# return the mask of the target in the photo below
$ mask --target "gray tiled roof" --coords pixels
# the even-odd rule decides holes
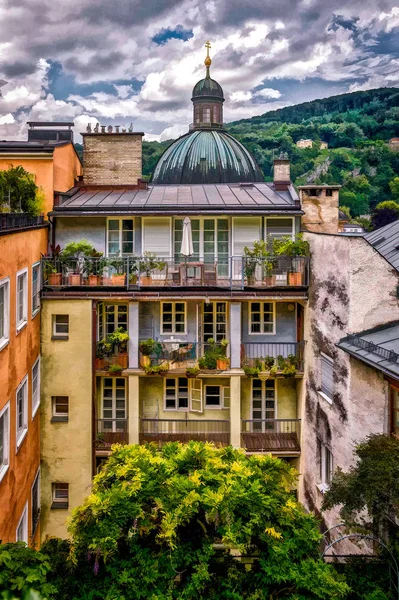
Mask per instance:
[[[397,270],[399,270],[399,220],[396,221],[367,234],[363,237]]]
[[[338,348],[342,349],[363,362],[398,380],[399,378],[399,321],[394,321],[385,325],[343,338],[336,344]]]
[[[270,210],[274,212],[296,211],[300,214],[300,207],[299,200],[294,188],[290,186],[289,190],[276,192],[272,183],[235,184],[151,185],[146,190],[142,189],[106,186],[101,187],[81,187],[75,188],[62,195],[62,203],[54,209],[56,213],[76,211],[80,213],[85,211],[112,212],[118,211],[137,212],[145,212],[159,210],[165,212],[178,210],[197,211],[229,210],[235,212],[250,212],[254,210]]]

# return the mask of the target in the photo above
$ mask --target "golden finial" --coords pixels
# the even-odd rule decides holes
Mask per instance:
[[[204,62],[204,63],[208,70],[212,63],[211,59],[209,55],[209,51],[211,47],[211,45],[209,41],[208,40],[205,44],[205,46],[207,50],[207,55]]]

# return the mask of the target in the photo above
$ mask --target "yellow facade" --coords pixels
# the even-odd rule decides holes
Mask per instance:
[[[66,537],[66,520],[72,509],[81,504],[84,498],[90,493],[92,476],[92,319],[90,300],[56,300],[44,299],[42,317],[42,362],[41,435],[42,472],[41,494],[42,540],[46,535]],[[56,482],[69,484],[69,509],[52,509],[52,484]],[[52,396],[69,396],[69,411],[68,422],[52,422]],[[68,340],[53,339],[52,318],[56,315],[69,315],[69,331]]]

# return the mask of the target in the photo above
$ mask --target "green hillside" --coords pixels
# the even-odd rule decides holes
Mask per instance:
[[[271,180],[273,156],[286,151],[291,161],[291,175],[295,184],[316,183],[343,184],[340,196],[342,205],[350,207],[352,216],[366,214],[379,202],[398,198],[393,195],[389,184],[399,173],[399,154],[391,151],[387,143],[390,138],[399,136],[399,88],[382,88],[374,90],[344,94],[268,112],[262,115],[228,124],[226,129],[238,139],[253,153],[267,180]],[[171,141],[160,143],[147,141],[143,145],[143,175],[150,176],[159,157]],[[314,143],[311,149],[300,149],[294,144],[301,138],[312,139]],[[328,143],[328,150],[320,150],[320,140]]]

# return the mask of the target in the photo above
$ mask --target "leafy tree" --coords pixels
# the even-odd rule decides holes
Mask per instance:
[[[32,590],[39,593],[44,597],[49,598],[55,598],[56,588],[46,580],[51,567],[47,556],[42,553],[27,547],[25,543],[19,542],[0,545],[0,590],[3,600],[18,598],[25,600],[38,600],[36,596],[32,593]]]
[[[26,171],[22,166],[12,167],[6,170],[0,171],[0,212],[4,211],[10,205],[11,212],[25,212],[32,215],[38,215],[42,210],[44,196],[43,192],[35,183],[31,174]]]
[[[390,189],[393,196],[395,200],[399,201],[399,177],[395,177],[389,184]]]
[[[399,204],[393,201],[385,201],[378,204],[373,211],[371,217],[371,222],[373,229],[377,229],[395,221],[399,218]]]
[[[314,516],[306,513],[291,493],[296,477],[295,470],[284,461],[266,456],[246,456],[244,452],[230,447],[219,449],[210,444],[192,442],[186,445],[171,443],[159,450],[154,446],[120,446],[116,448],[99,475],[95,478],[92,492],[83,505],[74,511],[70,528],[73,539],[72,559],[84,577],[79,583],[79,595],[74,597],[68,589],[59,598],[73,597],[110,600],[206,599],[263,600],[277,597],[302,600],[316,598],[344,598],[349,590],[343,580],[319,557],[320,536]]]

